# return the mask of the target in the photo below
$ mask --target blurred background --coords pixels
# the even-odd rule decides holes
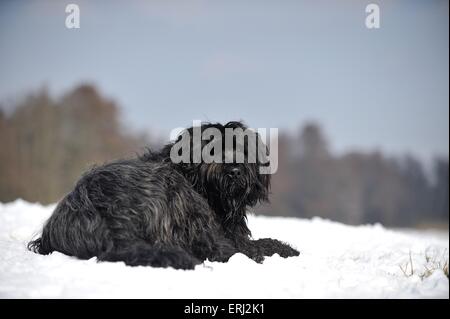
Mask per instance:
[[[379,223],[393,227],[449,227],[449,2],[445,0],[376,1],[381,10],[381,29],[367,29],[365,23],[367,1],[224,1],[199,0],[181,1],[74,1],[80,8],[80,29],[66,29],[65,1],[19,1],[0,1],[0,203],[22,198],[31,202],[54,203],[70,191],[80,174],[91,166],[120,157],[133,156],[147,146],[157,148],[169,139],[169,133],[173,128],[191,126],[193,120],[216,121],[243,120],[252,128],[279,128],[279,170],[273,177],[271,204],[256,208],[256,214],[309,218],[318,216],[350,224]]]

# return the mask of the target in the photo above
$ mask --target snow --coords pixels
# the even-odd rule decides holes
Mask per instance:
[[[263,264],[257,264],[242,254],[236,254],[226,263],[206,262],[189,271],[144,267],[129,267],[122,263],[98,263],[95,258],[88,260],[81,260],[58,253],[44,256],[27,251],[26,244],[32,237],[38,235],[43,222],[48,218],[56,205],[44,206],[17,200],[0,206],[0,298],[7,298],[449,298],[449,281],[442,270],[438,269],[425,277],[426,269],[434,268],[439,263],[444,264],[449,259],[449,233],[441,231],[413,231],[391,230],[378,225],[349,226],[319,218],[305,219],[249,216],[249,224],[255,238],[272,237],[288,242],[301,251],[300,257],[284,259],[278,256],[267,257]],[[410,257],[414,270],[410,276]]]

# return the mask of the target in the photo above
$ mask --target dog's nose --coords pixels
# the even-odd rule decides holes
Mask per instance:
[[[231,177],[239,177],[241,175],[241,171],[240,168],[234,168],[232,169],[231,169],[230,173],[229,173]]]

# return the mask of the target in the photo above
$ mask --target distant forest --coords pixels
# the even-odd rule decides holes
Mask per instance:
[[[327,140],[318,124],[308,122],[300,130],[297,136],[282,134],[279,138],[279,161],[278,172],[273,176],[272,185],[271,203],[257,208],[255,213],[277,216],[289,216],[307,218],[317,216],[350,224],[373,223],[378,222],[388,226],[402,227],[409,226],[448,226],[449,216],[449,158],[435,158],[433,166],[433,178],[427,177],[421,162],[412,156],[388,158],[381,153],[350,152],[341,156],[336,156],[329,151]],[[58,99],[53,98],[43,89],[27,96],[7,108],[0,106],[0,202],[7,202],[19,198],[34,202],[52,203],[57,201],[70,191],[81,174],[94,164],[101,164],[119,157],[133,156],[145,147],[156,143],[147,135],[128,131],[122,122],[118,106],[110,99],[103,97],[92,85],[81,85]]]

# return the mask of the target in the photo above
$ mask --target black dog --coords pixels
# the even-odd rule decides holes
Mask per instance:
[[[246,162],[242,163],[192,163],[193,151],[196,147],[192,137],[193,127],[185,131],[190,138],[189,162],[174,163],[170,155],[174,143],[166,145],[158,154],[150,151],[135,159],[117,161],[91,169],[79,180],[74,189],[58,205],[44,227],[41,238],[29,243],[29,249],[44,255],[56,251],[83,259],[88,259],[96,256],[99,261],[123,261],[130,266],[147,265],[158,267],[172,267],[182,269],[191,269],[205,260],[225,262],[234,254],[240,252],[260,263],[265,257],[278,253],[281,257],[298,256],[299,252],[278,240],[268,239],[250,240],[251,233],[246,224],[246,208],[268,200],[270,175],[260,173],[258,169],[262,164],[259,157],[255,163]],[[201,124],[201,132],[213,127],[224,134],[226,128],[237,129],[247,129],[241,122],[230,122],[225,125],[217,124]],[[231,149],[234,153],[238,145],[236,138]],[[228,151],[224,142],[220,141],[224,154]],[[201,148],[207,144],[209,140],[201,140]],[[246,160],[249,153],[244,145]]]

